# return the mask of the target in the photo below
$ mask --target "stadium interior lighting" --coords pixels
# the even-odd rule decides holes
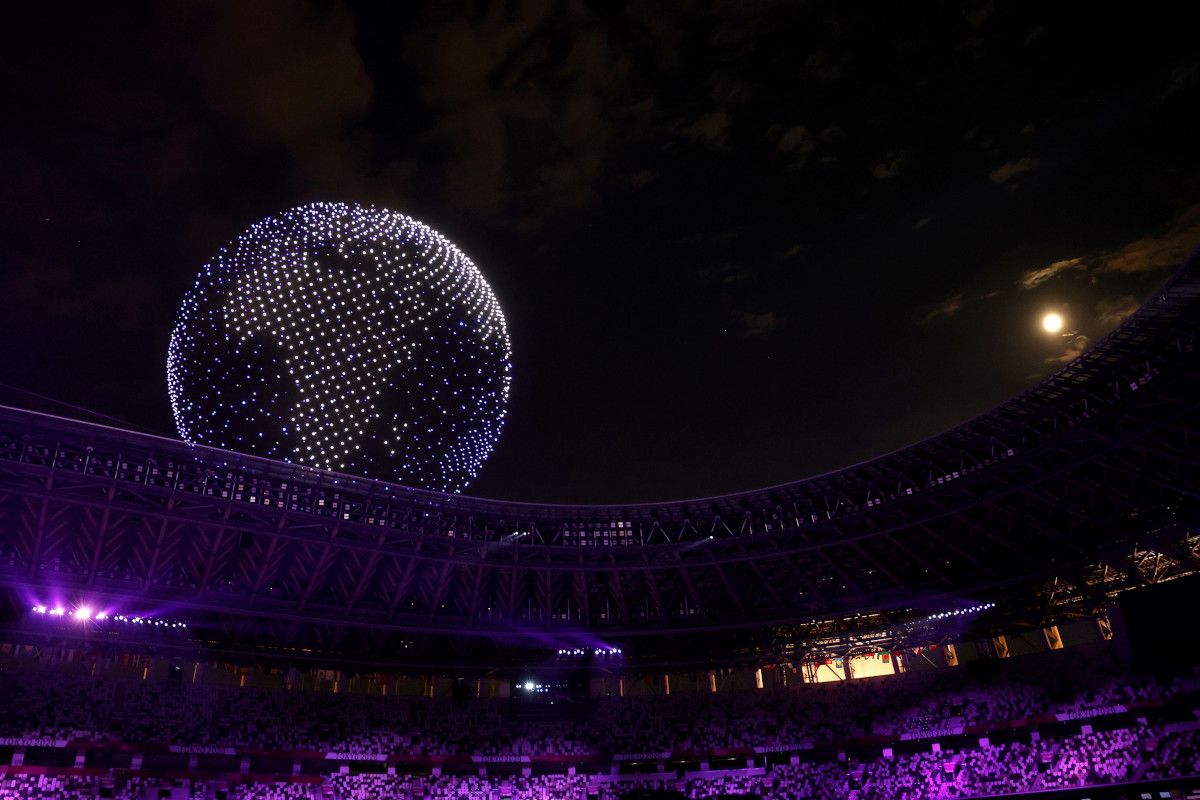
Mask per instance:
[[[595,656],[615,656],[623,654],[622,648],[614,647],[593,647],[589,651]],[[585,655],[589,652],[588,648],[561,648],[557,650],[557,656],[581,656]]]
[[[69,610],[62,606],[48,607],[42,604],[38,603],[31,606],[31,612],[38,615],[47,616],[69,618],[77,622],[105,622],[109,621],[173,629],[187,629],[187,624],[183,621],[147,616],[130,616],[122,614],[111,614],[106,611],[94,611],[90,605],[81,605]]]
[[[533,691],[536,685],[531,681],[526,681],[523,685],[524,691]]]
[[[953,617],[962,616],[979,613],[995,608],[995,603],[985,603],[974,606],[945,612],[932,614],[925,618],[928,620],[939,620]]]

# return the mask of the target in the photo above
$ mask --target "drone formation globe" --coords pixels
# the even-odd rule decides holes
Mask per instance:
[[[313,203],[255,223],[205,265],[180,306],[168,349],[167,372],[168,391],[179,436],[190,442],[446,492],[465,489],[494,449],[503,427],[511,380],[511,349],[504,316],[494,293],[475,264],[447,238],[408,216],[377,207],[337,203]]]

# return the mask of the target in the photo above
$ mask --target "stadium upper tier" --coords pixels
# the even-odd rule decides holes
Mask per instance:
[[[1200,374],[1195,345],[1200,321],[1200,261],[1194,256],[1135,314],[1094,347],[1027,392],[976,418],[915,445],[828,474],[757,490],[694,500],[602,506],[523,503],[438,493],[202,447],[174,440],[0,406],[0,583],[23,589],[49,585],[116,598],[152,599],[192,612],[246,614],[306,625],[357,626],[393,633],[445,630],[490,635],[517,628],[602,630],[630,635],[747,627],[883,609],[933,607],[948,598],[984,598],[1009,585],[1060,575],[1077,577],[1099,562],[1136,579],[1148,552],[1161,564],[1195,566],[1196,499],[1200,490]]]

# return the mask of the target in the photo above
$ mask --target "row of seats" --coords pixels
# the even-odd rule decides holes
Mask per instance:
[[[1139,724],[1127,728],[965,749],[877,757],[867,761],[824,759],[755,769],[689,777],[665,776],[614,778],[610,776],[564,775],[512,777],[337,774],[321,786],[286,782],[242,783],[141,779],[115,780],[91,777],[16,775],[0,776],[0,800],[110,798],[122,800],[484,800],[616,800],[636,790],[656,790],[692,800],[736,795],[784,800],[952,800],[1121,783],[1158,778],[1200,776],[1200,738],[1193,730],[1169,734],[1162,729]]]
[[[134,680],[33,671],[6,672],[0,700],[0,737],[112,740],[138,744],[166,743],[266,749],[433,755],[574,755],[816,745],[868,736],[916,736],[948,726],[992,723],[1057,712],[1076,712],[1120,704],[1128,706],[1167,699],[1182,690],[1182,682],[1131,676],[1109,655],[1060,651],[999,664],[987,671],[960,669],[775,689],[594,699],[585,719],[520,719],[511,714],[509,701],[496,699],[455,703],[449,698],[401,698]]]

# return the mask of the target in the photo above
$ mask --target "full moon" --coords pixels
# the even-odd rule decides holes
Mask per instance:
[[[1063,318],[1060,314],[1054,313],[1047,313],[1042,319],[1042,326],[1047,333],[1057,333],[1062,330],[1064,322]]]

